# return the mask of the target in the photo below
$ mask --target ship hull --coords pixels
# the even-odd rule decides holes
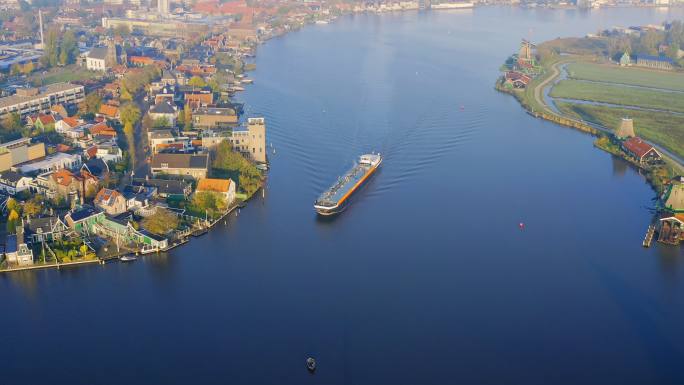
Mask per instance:
[[[336,205],[332,206],[313,205],[318,215],[325,216],[332,216],[336,215],[340,213],[346,209],[353,194],[362,188],[366,183],[375,173],[379,167],[381,162],[375,166],[369,169],[367,173],[360,179],[358,183],[354,186],[338,201]]]

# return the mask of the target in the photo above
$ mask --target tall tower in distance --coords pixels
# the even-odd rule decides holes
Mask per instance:
[[[169,0],[157,0],[158,6],[158,12],[163,18],[168,17],[169,13]]]

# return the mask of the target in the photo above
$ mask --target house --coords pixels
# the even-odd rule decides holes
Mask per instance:
[[[192,108],[196,108],[213,104],[213,93],[210,88],[197,89],[191,88],[186,88],[184,92],[183,91],[184,96],[183,96],[185,103],[189,104]]]
[[[631,58],[628,52],[626,51],[625,51],[619,60],[619,65],[622,66],[627,66],[631,65]]]
[[[127,211],[127,204],[126,200],[122,194],[115,190],[104,188],[102,188],[97,194],[94,199],[94,205],[105,211],[108,215],[117,215],[123,213]]]
[[[104,221],[105,217],[104,212],[94,207],[87,205],[81,205],[83,206],[78,206],[64,216],[65,222],[70,229],[79,232],[83,232],[90,233],[94,232],[95,225]]]
[[[6,171],[0,174],[0,191],[8,195],[13,196],[22,191],[29,189],[30,184],[33,179],[25,176],[19,173],[12,171]]]
[[[118,120],[120,116],[119,108],[118,107],[107,104],[102,104],[99,109],[98,114],[98,116],[101,116],[111,120],[111,119]]]
[[[153,155],[150,163],[151,167],[152,176],[167,175],[178,176],[182,178],[189,178],[199,180],[207,177],[209,166],[209,156],[205,154],[200,155],[166,153],[162,154],[157,154]]]
[[[206,178],[199,181],[197,185],[196,192],[199,193],[204,192],[213,193],[218,195],[229,205],[233,203],[235,199],[236,187],[234,182],[230,179],[222,179]]]
[[[54,127],[56,120],[54,116],[50,114],[44,114],[40,113],[32,116],[27,117],[26,122],[27,120],[27,125],[32,126],[43,131],[50,128]]]
[[[16,235],[7,235],[5,247],[5,258],[9,264],[21,266],[28,266],[34,263],[32,251],[23,240],[23,230],[20,226]]]
[[[123,159],[123,155],[122,151],[118,145],[113,141],[105,141],[92,146],[86,150],[86,154],[90,159],[95,158],[100,159],[106,163],[112,162],[117,163]]]
[[[122,194],[126,200],[126,207],[130,210],[134,211],[148,206],[154,197],[157,193],[157,189],[154,187],[128,185],[123,190]]]
[[[82,173],[86,172],[96,177],[101,180],[105,179],[109,174],[110,170],[108,165],[103,159],[99,158],[93,158],[84,163],[81,168]]]
[[[627,153],[635,158],[640,164],[650,164],[657,163],[662,161],[660,153],[651,145],[645,142],[640,137],[630,137],[622,143],[622,147]]]
[[[674,62],[671,58],[663,56],[657,56],[639,55],[636,59],[636,66],[664,70],[672,70]]]
[[[70,117],[62,117],[61,119],[57,120],[54,126],[57,133],[64,134],[80,126],[83,123],[77,119]]]
[[[74,200],[77,196],[81,196],[85,193],[87,194],[91,191],[96,191],[99,184],[97,177],[93,176],[86,172],[76,174],[67,169],[62,169],[38,175],[31,186],[34,190],[44,195],[50,199],[60,198]]]
[[[507,71],[504,76],[504,84],[508,85],[512,87],[521,89],[526,87],[532,79],[531,77],[521,72],[517,71]]]
[[[133,186],[143,186],[155,189],[158,196],[162,198],[179,199],[186,199],[192,192],[192,185],[183,180],[152,179],[133,179]]]
[[[117,138],[117,133],[114,128],[108,126],[105,122],[102,122],[89,127],[88,129],[92,137],[100,137]]]
[[[677,245],[684,240],[684,214],[667,214],[663,217],[659,219],[659,234],[658,241],[667,244]]]
[[[234,109],[230,108],[202,107],[195,110],[192,114],[193,126],[200,129],[220,128],[233,126],[237,124],[239,119],[238,115]]]
[[[68,227],[59,217],[53,216],[48,217],[32,218],[27,218],[24,224],[25,238],[29,243],[46,242],[50,242],[61,239],[68,231]]]
[[[166,100],[161,102],[150,107],[149,112],[148,112],[151,119],[155,120],[155,123],[161,120],[166,120],[165,127],[174,127],[176,123],[177,111],[177,106],[170,101]]]

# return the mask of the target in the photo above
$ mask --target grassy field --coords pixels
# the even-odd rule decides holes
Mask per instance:
[[[94,79],[103,75],[80,67],[75,65],[71,65],[66,67],[57,67],[49,70],[47,74],[43,74],[42,72],[37,72],[31,75],[31,82],[36,86],[52,84],[62,82],[80,81],[81,80]]]
[[[563,80],[553,87],[550,94],[552,97],[573,99],[602,102],[614,104],[647,108],[679,112],[684,112],[684,94],[646,89],[633,88],[616,85],[603,84],[571,80]]]
[[[615,65],[606,64],[604,65],[588,63],[572,63],[567,66],[568,73],[571,78],[632,85],[659,88],[670,90],[684,91],[684,74],[673,72],[648,70],[644,69],[619,67]]]
[[[596,123],[612,129],[617,128],[621,119],[628,116],[634,120],[636,134],[644,138],[660,145],[678,155],[684,158],[684,116],[664,113],[657,113],[619,108],[561,102],[557,103],[559,109],[564,115]]]

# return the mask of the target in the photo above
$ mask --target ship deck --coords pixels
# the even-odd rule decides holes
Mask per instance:
[[[321,195],[317,201],[317,204],[332,206],[336,205],[348,191],[356,185],[364,176],[368,172],[372,166],[365,164],[357,164],[342,177],[329,189]]]

